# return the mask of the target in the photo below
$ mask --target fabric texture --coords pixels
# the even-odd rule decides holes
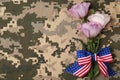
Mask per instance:
[[[74,4],[76,4],[82,2],[82,0],[0,0],[0,80],[84,80],[87,78],[80,78],[73,76],[69,74],[64,71],[65,69],[76,61],[76,50],[81,50],[82,46],[81,42],[82,40],[85,44],[87,42],[87,38],[80,32],[78,32],[77,28],[80,24],[80,20],[75,18],[69,14],[68,9]],[[93,4],[94,4],[93,7],[97,10],[101,11],[102,10],[104,11],[111,16],[111,20],[109,24],[107,24],[107,26],[101,33],[101,48],[106,46],[110,46],[112,54],[114,59],[114,63],[111,64],[112,68],[116,71],[117,71],[117,75],[111,78],[110,80],[120,80],[120,0],[95,0]],[[103,76],[101,74],[94,80],[104,80]]]

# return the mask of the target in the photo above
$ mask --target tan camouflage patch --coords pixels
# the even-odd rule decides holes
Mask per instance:
[[[118,1],[118,3],[114,2],[110,2],[110,5],[106,5],[105,3],[105,10],[110,12],[113,22],[114,20],[114,25],[118,25],[119,24],[120,25],[119,21],[120,19],[120,18],[117,18],[117,15],[120,14],[120,8],[119,10],[120,5]]]
[[[4,16],[4,13],[6,9],[6,7],[0,7],[0,15],[1,17]]]

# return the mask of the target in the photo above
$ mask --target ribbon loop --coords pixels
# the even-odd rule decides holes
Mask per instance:
[[[91,63],[91,58],[92,60],[91,53],[90,52],[83,50],[78,50],[77,52],[78,64],[82,66],[83,65]]]

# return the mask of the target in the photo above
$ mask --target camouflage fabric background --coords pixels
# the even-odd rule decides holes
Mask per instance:
[[[65,68],[71,64],[76,60],[76,50],[81,49],[82,49],[82,44],[81,46],[80,40],[84,41],[86,44],[86,38],[80,31],[79,33],[76,29],[78,25],[79,27],[80,20],[78,20],[70,15],[67,11],[67,10],[72,4],[76,4],[77,3],[82,2],[82,0],[0,0],[0,80],[83,80],[85,79],[78,78],[64,72]],[[110,14],[112,18],[110,23],[108,25],[105,30],[102,31],[102,36],[101,47],[107,46],[111,47],[114,58],[114,63],[112,63],[112,65],[113,69],[117,71],[117,75],[110,79],[111,80],[120,80],[120,0],[95,0],[94,5],[95,3],[94,7],[98,10],[104,10],[106,14],[107,13]],[[96,80],[103,80],[100,75]]]

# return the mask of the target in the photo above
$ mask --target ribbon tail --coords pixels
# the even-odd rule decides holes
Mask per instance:
[[[108,74],[110,78],[111,77],[114,76],[116,74],[117,74],[110,66],[108,63],[103,63],[106,65]]]
[[[76,62],[74,63],[70,66],[68,68],[67,67],[65,71],[75,76],[82,77],[83,77],[87,74],[90,69],[90,64],[85,65],[81,66],[77,63],[79,62]]]

